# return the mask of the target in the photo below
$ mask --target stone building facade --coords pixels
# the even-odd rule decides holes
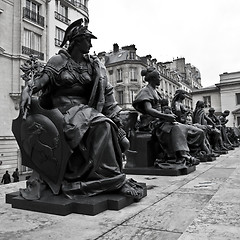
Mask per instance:
[[[20,67],[30,54],[37,55],[39,59],[43,64],[53,55],[59,51],[59,46],[63,38],[62,30],[66,28],[71,23],[70,19],[73,21],[79,18],[83,18],[85,26],[89,23],[88,6],[88,0],[0,0],[0,30],[1,34],[0,43],[0,62],[1,80],[0,97],[1,109],[0,120],[1,124],[0,133],[0,177],[7,169],[11,173],[18,166],[21,173],[28,170],[21,166],[21,160],[18,147],[12,133],[11,128],[12,120],[18,116],[19,112],[19,105],[20,93],[25,83],[21,78],[22,73]]]
[[[115,43],[112,51],[108,53],[104,52],[99,53],[98,56],[103,62],[107,68],[107,72],[110,82],[114,87],[115,95],[118,102],[123,109],[133,109],[132,103],[137,92],[146,84],[141,74],[141,70],[142,70],[149,66],[153,66],[159,70],[161,77],[161,83],[158,89],[164,99],[168,99],[170,105],[177,88],[186,90],[189,94],[183,103],[190,109],[192,109],[192,105],[191,92],[193,88],[201,88],[201,79],[199,71],[194,67],[189,64],[185,64],[185,59],[183,58],[174,60],[173,62],[167,62],[165,63],[159,62],[150,55],[140,57],[137,53],[137,49],[135,45],[125,46],[121,48]]]
[[[132,109],[132,102],[137,92],[144,86],[144,82],[142,80],[141,74],[141,70],[146,68],[147,65],[142,60],[136,53],[136,49],[135,45],[126,46],[121,49],[119,48],[118,44],[113,44],[113,51],[109,53],[103,52],[98,54],[98,56],[105,65],[107,69],[107,73],[109,81],[114,87],[114,91],[116,99],[121,107],[124,109]]]
[[[192,93],[193,103],[195,107],[197,100],[203,100],[205,104],[205,110],[208,114],[208,108],[213,107],[217,115],[219,115],[225,110],[229,110],[230,114],[228,120],[227,126],[232,127],[240,127],[240,72],[239,72],[224,73],[220,75],[220,83],[218,83],[213,86],[208,87],[193,91]]]

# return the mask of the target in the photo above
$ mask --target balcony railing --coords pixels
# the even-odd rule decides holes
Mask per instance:
[[[62,22],[67,24],[68,25],[72,24],[71,23],[71,20],[66,17],[55,11],[55,18]]]
[[[62,42],[63,41],[56,38],[55,39],[55,46],[61,47],[60,46]],[[63,48],[67,49],[69,45],[67,42],[63,47]]]
[[[84,5],[82,3],[81,4],[79,0],[67,0],[67,2],[69,2],[75,6],[76,7],[82,9],[86,12],[88,12],[88,8]]]
[[[55,46],[61,47],[60,46],[62,42],[62,41],[56,38],[55,39]]]
[[[44,18],[45,17],[41,16],[35,12],[34,12],[29,9],[25,7],[23,9],[23,18],[30,20],[30,21],[39,25],[43,27],[44,27]]]
[[[23,46],[22,47],[22,53],[29,56],[30,55],[32,54],[38,56],[38,57],[40,60],[44,60],[44,53],[40,52],[37,51],[27,47]]]

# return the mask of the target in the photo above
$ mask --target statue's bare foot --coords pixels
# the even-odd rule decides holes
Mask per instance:
[[[121,193],[129,197],[132,197],[135,201],[139,201],[142,197],[143,199],[143,187],[135,181],[132,179],[128,179],[125,184],[124,184],[120,190],[120,194]]]
[[[199,159],[189,155],[185,155],[187,156],[184,156],[186,160],[186,163],[193,166],[196,165],[197,165],[201,162],[200,161]]]
[[[43,190],[44,190],[46,186],[41,180],[37,179],[31,179],[31,181],[28,181],[27,184],[27,188],[25,189],[19,189],[20,194],[24,199],[31,200],[37,200],[41,198],[41,194]]]

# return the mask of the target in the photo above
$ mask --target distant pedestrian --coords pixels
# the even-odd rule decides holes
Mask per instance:
[[[12,176],[13,178],[13,182],[19,182],[19,175],[18,168],[15,168],[17,169],[13,172]]]
[[[2,183],[6,184],[11,183],[11,179],[9,174],[7,170],[6,172],[3,176],[1,183]]]

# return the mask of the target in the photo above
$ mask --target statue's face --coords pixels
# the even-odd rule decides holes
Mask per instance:
[[[186,118],[186,124],[191,125],[192,123],[192,117],[189,113]]]
[[[203,101],[200,101],[197,103],[197,107],[200,108],[204,108],[204,102]]]
[[[213,110],[209,110],[209,114],[213,115],[214,113],[214,111]]]
[[[158,71],[154,71],[152,78],[152,81],[156,84],[154,85],[159,86],[161,81],[160,75]]]
[[[80,37],[75,38],[75,44],[80,52],[84,54],[90,53],[89,52],[89,51],[92,46],[91,42],[91,38],[89,37],[84,37],[80,36]]]
[[[185,99],[186,96],[185,93],[181,92],[179,95],[179,99],[183,99],[181,100]]]

